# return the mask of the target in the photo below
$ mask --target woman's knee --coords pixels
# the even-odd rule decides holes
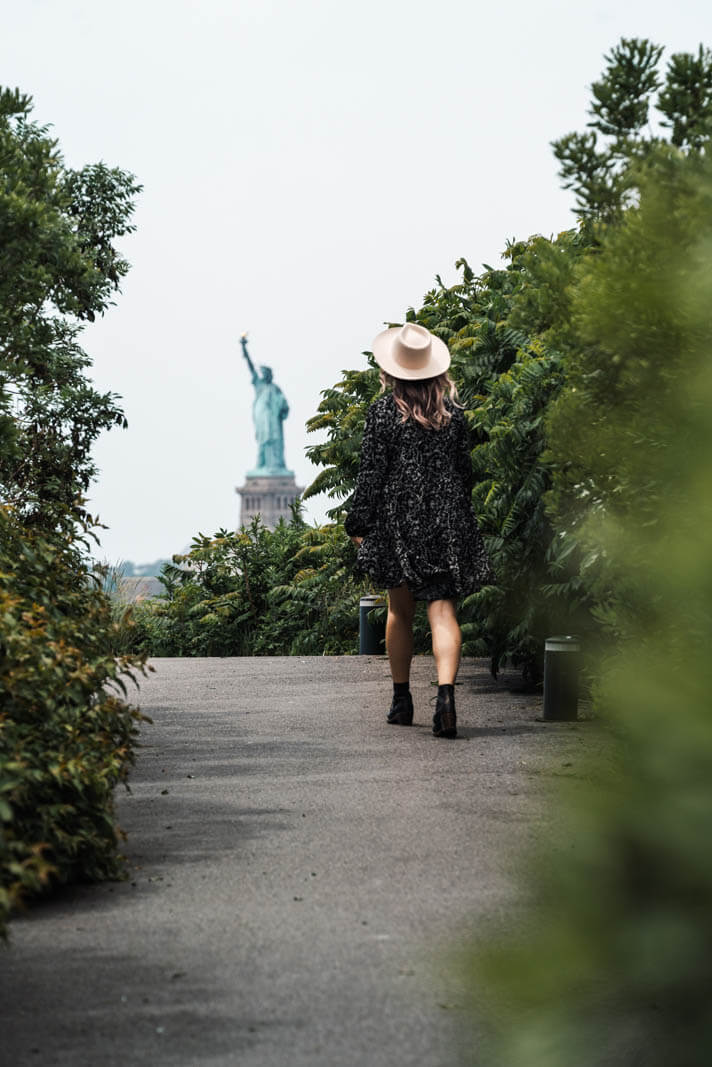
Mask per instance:
[[[428,602],[428,617],[431,622],[453,623],[457,626],[457,621],[456,608],[454,600],[446,599],[436,600]]]
[[[407,586],[402,586],[388,591],[388,613],[393,617],[408,623],[412,622],[415,612],[415,603],[411,593]]]
[[[388,609],[388,615],[394,620],[410,625],[414,620],[414,609],[412,609],[407,606],[396,606],[389,604]]]

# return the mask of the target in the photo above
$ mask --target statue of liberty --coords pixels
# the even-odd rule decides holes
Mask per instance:
[[[283,422],[289,412],[289,407],[286,399],[280,388],[272,381],[272,369],[266,366],[260,366],[261,376],[256,371],[247,350],[247,335],[243,334],[240,342],[250,371],[255,393],[253,405],[253,419],[258,448],[257,464],[255,468],[248,472],[248,477],[290,476],[294,473],[286,468],[284,454]]]

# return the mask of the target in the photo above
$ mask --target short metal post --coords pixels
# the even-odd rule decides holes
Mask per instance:
[[[574,635],[558,635],[547,638],[545,642],[543,712],[541,721],[577,721],[577,716],[579,667],[580,669],[580,639]]]
[[[387,602],[384,598],[376,595],[367,595],[360,598],[359,615],[359,654],[364,655],[382,654],[384,650],[385,634],[385,623],[373,623],[369,621],[368,615],[374,608],[385,606]]]

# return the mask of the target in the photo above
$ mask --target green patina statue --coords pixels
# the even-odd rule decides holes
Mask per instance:
[[[261,375],[257,373],[247,350],[247,334],[243,334],[240,342],[250,371],[255,393],[253,405],[253,418],[258,448],[257,464],[255,468],[247,472],[249,477],[288,476],[294,474],[286,468],[284,454],[283,422],[289,412],[289,407],[286,399],[280,388],[272,381],[272,369],[266,366],[260,366]]]

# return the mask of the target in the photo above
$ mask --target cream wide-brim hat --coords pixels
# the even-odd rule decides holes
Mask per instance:
[[[372,348],[374,357],[379,366],[391,377],[408,380],[417,380],[435,377],[445,372],[450,366],[451,358],[447,345],[424,327],[414,323],[407,323],[403,326],[390,328],[383,331],[375,338]]]

